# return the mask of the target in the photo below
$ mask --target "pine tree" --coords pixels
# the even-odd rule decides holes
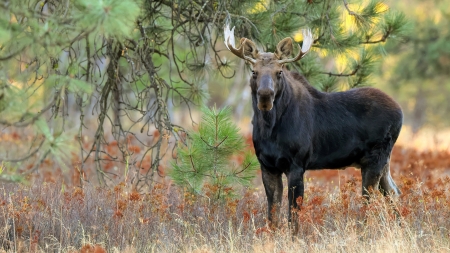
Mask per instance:
[[[236,188],[230,187],[237,184],[248,186],[255,175],[255,170],[259,168],[259,164],[254,155],[248,151],[243,154],[245,146],[243,137],[239,135],[237,126],[232,122],[230,109],[226,108],[218,110],[214,107],[210,109],[202,108],[203,115],[198,130],[190,133],[186,145],[179,144],[178,150],[178,162],[173,163],[173,170],[169,173],[175,184],[184,187],[197,193],[203,193],[203,187],[207,184],[213,189],[214,199],[221,199],[232,196],[236,192]],[[232,160],[233,156],[242,160],[236,159]]]
[[[390,11],[382,1],[287,0],[210,1],[206,0],[181,1],[106,0],[100,1],[78,0],[57,1],[17,0],[0,3],[0,124],[12,130],[25,129],[39,140],[28,143],[25,153],[0,157],[4,161],[18,164],[30,158],[38,164],[50,155],[63,157],[67,146],[78,147],[80,159],[79,171],[83,174],[89,159],[94,161],[98,180],[103,184],[110,182],[117,174],[104,171],[105,164],[114,161],[136,172],[133,181],[137,187],[150,185],[167,150],[162,148],[168,136],[178,141],[183,127],[174,123],[174,110],[183,110],[188,119],[192,108],[205,103],[209,90],[213,102],[221,103],[227,97],[231,106],[246,102],[247,74],[244,67],[239,68],[235,65],[241,63],[224,50],[222,31],[226,23],[236,26],[236,36],[250,38],[266,51],[272,51],[280,39],[290,36],[301,44],[300,30],[307,27],[312,29],[315,39],[312,53],[292,67],[304,74],[314,86],[326,91],[344,89],[368,84],[378,56],[384,53],[383,44],[387,40],[401,36],[405,21],[401,13]],[[145,150],[140,155],[130,151],[128,138],[136,138]],[[112,136],[120,151],[119,155],[109,153],[108,147],[112,142],[108,136]],[[142,164],[150,158],[148,173],[141,173]],[[71,142],[71,131],[76,134],[77,143]],[[148,143],[147,138],[154,138],[156,143]]]

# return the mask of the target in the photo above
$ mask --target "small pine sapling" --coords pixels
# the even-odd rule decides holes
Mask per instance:
[[[231,112],[230,108],[218,109],[214,107],[210,109],[208,108],[202,108],[203,115],[198,130],[190,133],[186,145],[182,144],[178,147],[177,156],[177,160],[172,165],[172,169],[169,174],[175,184],[198,194],[203,194],[206,187],[209,189],[209,197],[217,199],[222,199],[235,196],[235,185],[248,186],[255,176],[255,171],[259,168],[259,164],[254,154],[248,150],[245,151],[245,142],[243,137],[238,133],[239,129],[231,120]]]

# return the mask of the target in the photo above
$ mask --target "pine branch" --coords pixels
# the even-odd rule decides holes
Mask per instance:
[[[346,9],[349,14],[350,15],[355,16],[357,19],[359,16],[359,15],[351,10],[350,9],[348,5],[348,2],[345,0],[343,0],[344,4],[344,5]]]
[[[191,166],[193,168],[195,173],[199,173],[198,172],[195,168],[194,162],[192,156],[193,155],[189,155]]]
[[[200,137],[203,142],[208,146],[212,148],[218,148],[228,137],[227,135],[222,141],[215,146],[211,145],[202,137]]]
[[[236,175],[237,175],[243,172],[251,166],[251,163],[248,163],[243,169],[239,171],[234,173]]]
[[[385,34],[383,34],[382,38],[378,40],[374,41],[371,41],[367,40],[360,43],[362,44],[375,44],[379,43],[384,42],[386,41],[390,34],[390,33],[389,29]]]
[[[338,73],[340,74],[329,72],[320,72],[321,74],[325,74],[329,76],[343,77],[347,77],[356,75],[358,71],[359,69],[360,71],[361,65],[357,65],[355,69],[350,73],[345,74],[343,73]]]
[[[0,61],[3,61],[8,60],[12,58],[22,52],[23,52],[23,50],[28,46],[25,46],[15,52],[10,54],[9,55],[0,57]]]

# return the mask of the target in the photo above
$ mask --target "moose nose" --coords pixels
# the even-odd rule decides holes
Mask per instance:
[[[273,89],[269,88],[265,88],[267,89],[260,89],[257,91],[257,95],[261,97],[272,97],[274,96],[274,92]]]

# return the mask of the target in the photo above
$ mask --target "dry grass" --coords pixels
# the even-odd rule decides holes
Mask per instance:
[[[359,192],[358,179],[344,182],[338,192],[325,190],[316,185],[308,187],[308,194],[299,215],[301,225],[299,234],[293,237],[285,224],[277,230],[269,230],[265,224],[265,196],[261,191],[247,190],[241,199],[224,203],[188,194],[182,194],[167,184],[157,184],[147,195],[128,191],[126,185],[119,185],[112,189],[104,189],[88,186],[63,191],[61,184],[47,183],[30,186],[14,185],[3,185],[0,206],[0,228],[0,243],[12,253],[14,248],[21,252],[105,252],[206,252],[408,252],[441,252],[449,250],[450,243],[449,198],[446,185],[450,183],[449,179],[431,190],[424,185],[413,180],[405,180],[401,188],[405,194],[395,203],[402,216],[399,221],[380,195],[370,205],[364,205]],[[287,223],[286,216],[282,215],[283,224]]]
[[[266,199],[260,179],[255,182],[255,187],[238,193],[242,198],[218,201],[207,197],[214,196],[214,187],[205,187],[205,196],[196,196],[183,192],[171,185],[167,177],[144,193],[133,192],[129,183],[119,183],[113,188],[100,188],[86,182],[82,188],[73,186],[66,180],[64,184],[53,175],[47,180],[41,176],[30,185],[4,184],[0,185],[0,252],[201,252],[450,252],[450,154],[448,149],[436,148],[432,150],[419,149],[399,145],[394,148],[391,168],[393,176],[403,194],[393,202],[401,217],[397,218],[389,202],[378,194],[369,205],[364,205],[361,196],[361,182],[358,170],[307,172],[306,192],[302,209],[297,213],[301,224],[299,234],[292,235],[287,225],[286,196],[283,203],[282,226],[274,231],[266,227]]]

